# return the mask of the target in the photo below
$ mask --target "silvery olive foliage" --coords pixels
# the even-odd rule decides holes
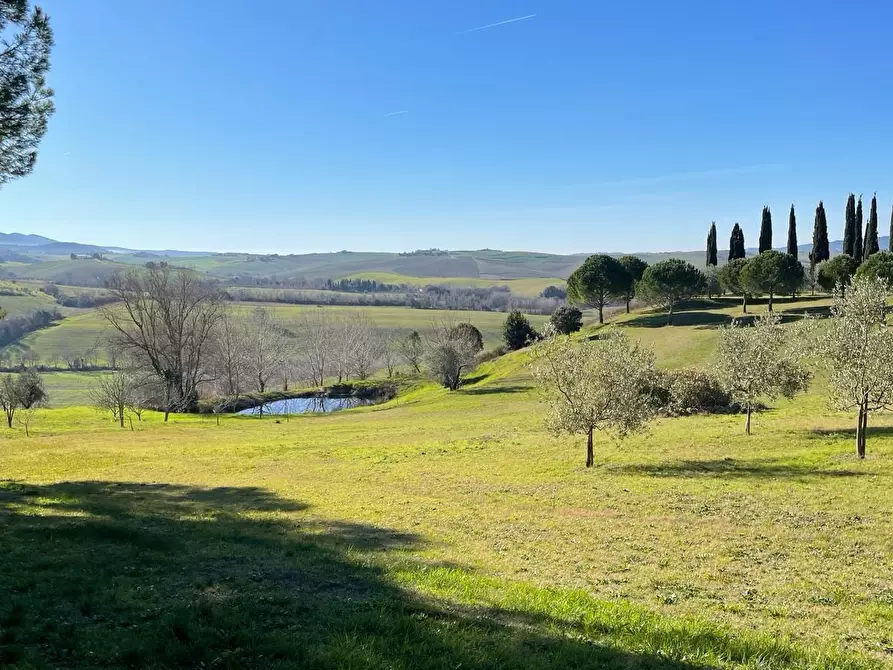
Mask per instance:
[[[887,323],[887,296],[890,288],[881,277],[860,277],[838,288],[830,319],[816,326],[814,344],[816,359],[828,372],[829,399],[834,409],[858,411],[856,439],[857,455],[864,459],[868,415],[872,412],[891,408],[893,404],[893,333]]]
[[[810,375],[793,351],[792,330],[782,326],[780,317],[772,313],[759,315],[752,325],[743,325],[737,321],[721,329],[713,371],[722,386],[745,412],[745,433],[751,434],[751,414],[761,399],[774,399],[780,396],[790,398],[809,387]]]
[[[546,425],[552,433],[587,434],[587,468],[593,464],[592,435],[595,430],[607,431],[621,438],[642,429],[655,414],[655,405],[651,391],[655,373],[653,352],[639,343],[631,342],[623,332],[614,330],[596,340],[577,341],[567,336],[553,337],[537,345],[531,352],[533,374],[542,391],[548,408]]]

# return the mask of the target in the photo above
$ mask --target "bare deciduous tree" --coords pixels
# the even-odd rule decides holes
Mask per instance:
[[[161,408],[167,421],[170,411],[191,411],[197,405],[199,384],[211,380],[208,362],[208,347],[211,334],[222,313],[220,293],[195,272],[161,265],[150,268],[133,269],[115,275],[109,280],[108,289],[119,303],[102,307],[103,314],[116,333],[114,338],[121,350],[140,363],[141,368],[152,370],[162,384]]]
[[[298,334],[300,363],[304,371],[303,375],[316,387],[322,387],[331,368],[333,356],[332,351],[335,327],[328,313],[321,308],[314,310],[308,310],[302,314],[297,330]]]
[[[401,355],[407,363],[417,374],[421,373],[421,365],[424,355],[424,343],[418,331],[413,331],[404,339],[399,342],[399,350]]]
[[[544,394],[549,408],[546,420],[547,427],[554,433],[583,434],[587,436],[586,468],[594,464],[593,436],[594,430],[604,430],[612,432],[621,438],[644,427],[655,413],[655,404],[651,392],[654,375],[654,356],[652,351],[637,343],[632,343],[622,331],[614,331],[606,337],[595,340],[584,340],[578,343],[565,336],[560,336],[537,345],[532,351],[533,373]]]
[[[385,342],[380,332],[369,320],[364,314],[358,312],[348,316],[343,320],[342,327],[344,333],[343,340],[345,347],[343,354],[346,361],[346,369],[361,380],[367,379],[373,372],[384,354]]]
[[[244,346],[245,344],[247,369],[254,387],[262,393],[266,391],[268,385],[281,371],[285,355],[281,324],[277,323],[270,311],[264,307],[256,307],[252,312],[245,325]]]
[[[247,348],[245,340],[245,330],[240,322],[230,314],[223,313],[216,326],[214,332],[212,355],[214,374],[218,392],[223,396],[234,397],[241,395],[245,389],[245,380],[247,364]]]

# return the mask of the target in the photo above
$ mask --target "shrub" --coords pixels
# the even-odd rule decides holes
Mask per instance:
[[[504,323],[503,330],[503,338],[506,345],[509,350],[517,350],[523,348],[537,339],[537,334],[526,317],[520,311],[514,311],[509,314]]]
[[[556,332],[565,335],[579,331],[582,327],[582,322],[583,316],[581,310],[572,306],[561,306],[552,315],[549,321]]]
[[[684,416],[703,413],[721,413],[737,411],[737,406],[733,405],[730,395],[725,391],[715,377],[698,368],[685,368],[679,370],[659,372],[655,384],[654,395],[659,405],[659,412],[666,416]]]

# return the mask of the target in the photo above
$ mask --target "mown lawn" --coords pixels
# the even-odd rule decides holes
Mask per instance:
[[[482,367],[475,383],[456,393],[424,386],[384,406],[288,420],[178,417],[166,426],[155,415],[123,432],[90,409],[49,410],[36,420],[31,439],[14,430],[0,437],[0,574],[0,662],[10,667],[447,668],[617,668],[850,668],[880,666],[893,662],[893,522],[889,515],[893,469],[893,420],[873,418],[866,461],[853,458],[852,417],[826,411],[819,381],[814,392],[755,416],[753,436],[745,437],[739,416],[711,416],[661,420],[647,433],[620,443],[600,438],[594,468],[586,471],[581,440],[551,437],[541,427],[541,409],[525,372],[522,352]],[[662,365],[703,362],[714,323],[657,328],[638,321],[630,331],[654,342]],[[686,332],[696,353],[685,352]]]

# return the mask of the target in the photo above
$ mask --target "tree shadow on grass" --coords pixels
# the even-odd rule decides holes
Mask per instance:
[[[376,554],[421,546],[421,537],[363,524],[287,518],[307,507],[256,488],[203,489],[161,484],[72,482],[44,486],[0,484],[0,592],[0,666],[23,667],[389,668],[522,667],[616,667],[689,668],[689,664],[589,644],[538,631],[449,611],[415,597],[393,584],[371,558]]]
[[[460,389],[459,393],[466,395],[473,395],[477,396],[484,395],[507,394],[522,393],[530,390],[532,386],[516,384],[507,384],[505,385],[500,385],[488,386],[480,388]]]
[[[706,460],[685,460],[648,464],[635,464],[612,467],[612,472],[660,477],[694,478],[698,477],[741,478],[753,478],[856,477],[868,475],[876,476],[876,473],[844,469],[824,469],[782,462],[773,459],[739,460],[732,458]]]
[[[420,536],[365,524],[307,518],[303,503],[280,499],[264,489],[234,487],[206,489],[164,484],[81,482],[38,485],[0,483],[0,666],[12,668],[102,667],[129,668],[369,668],[440,670],[460,668],[647,668],[655,670],[692,670],[705,667],[683,659],[706,653],[733,663],[771,659],[780,667],[794,666],[804,655],[788,646],[769,645],[763,638],[742,638],[705,625],[693,626],[603,602],[586,617],[555,618],[522,600],[510,609],[464,605],[425,598],[398,586],[384,567],[383,554],[393,553],[386,563],[424,576],[439,571],[463,590],[474,577],[467,569],[414,562],[400,552],[424,545]],[[561,595],[549,592],[547,603]]]
[[[706,326],[715,327],[731,323],[733,319],[729,315],[704,311],[687,311],[674,313],[671,320],[666,312],[644,314],[623,322],[626,327],[656,328],[668,326]]]
[[[827,428],[812,428],[809,432],[811,436],[818,437],[835,437],[855,440],[856,431],[856,427],[838,428],[833,429]],[[870,420],[867,429],[866,439],[870,441],[874,437],[889,437],[893,436],[893,426],[883,426],[871,427]]]

